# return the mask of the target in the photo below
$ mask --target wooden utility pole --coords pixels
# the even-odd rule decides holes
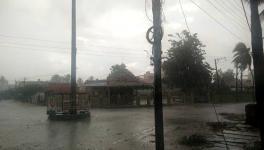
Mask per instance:
[[[72,109],[71,113],[74,114],[78,113],[76,111],[76,50],[77,52],[76,43],[76,0],[72,0],[72,30],[71,53],[71,99]]]
[[[219,82],[219,78],[217,64],[217,59],[213,60],[215,61],[215,64],[216,74],[217,86],[218,90],[220,86]]]
[[[257,106],[257,116],[260,129],[260,132],[262,149],[264,149],[264,99],[264,91],[263,93],[264,85],[264,77],[263,79],[264,73],[264,62],[263,47],[262,30],[261,23],[259,17],[259,6],[259,1],[254,0],[250,0],[251,18],[251,38],[253,62],[254,69],[255,85],[255,94]]]
[[[220,57],[215,59],[214,58],[215,64],[216,75],[217,85],[218,90],[220,87],[220,83],[218,71],[217,63],[221,60],[226,60],[226,58],[224,57]]]
[[[154,104],[155,116],[155,134],[156,150],[164,150],[164,141],[163,122],[162,93],[161,73],[161,42],[162,36],[161,17],[161,0],[152,0],[153,23],[154,33],[153,37],[154,37],[153,49],[154,57],[154,100],[155,106]]]

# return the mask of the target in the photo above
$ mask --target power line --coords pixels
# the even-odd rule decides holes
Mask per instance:
[[[228,15],[231,15],[229,16],[234,18],[231,20],[235,20],[239,23],[238,24],[242,23],[242,27],[243,26],[247,25],[243,23],[245,22],[239,22],[244,19],[243,18],[240,14],[238,15],[236,14],[236,10],[235,12],[232,7],[230,9],[229,5],[224,5],[226,4],[217,0],[213,1],[217,3],[220,8],[221,6],[221,9],[225,11]]]
[[[19,43],[13,42],[7,41],[9,42],[4,42],[4,44],[13,44],[18,45],[35,47],[42,48],[55,49],[70,50],[70,48],[66,47],[51,46],[31,44]],[[121,54],[125,54],[132,55],[130,54],[137,55],[142,55],[144,54],[143,50],[139,52],[138,50],[128,49],[130,52],[126,51],[118,52],[113,51],[109,52],[105,51],[100,51],[104,53],[109,53],[114,54],[112,53]],[[80,50],[84,50],[89,49],[90,52],[97,52],[99,51],[91,50],[91,48],[86,47],[82,47],[78,49]],[[122,49],[125,50],[127,49]],[[106,46],[105,48],[107,48]]]
[[[43,39],[35,38],[27,37],[17,36],[2,34],[0,34],[1,37],[12,38],[16,38],[29,40],[40,41],[48,42],[57,43],[69,43],[66,41],[56,41]]]
[[[221,14],[225,16],[230,18],[231,21],[233,21],[234,25],[238,25],[238,28],[239,26],[242,30],[246,30],[246,28],[242,25],[241,24],[237,19],[238,18],[235,19],[230,16],[230,14],[225,11],[224,12],[215,5],[211,0],[207,0],[208,3],[212,6]]]
[[[242,6],[241,8],[240,4],[239,0],[233,0],[232,3],[233,1],[236,6],[240,6],[239,8],[242,9]]]
[[[147,19],[151,22],[152,22],[152,20],[149,16],[147,10],[147,0],[145,0],[145,14]]]
[[[130,52],[142,54],[144,52],[142,51],[138,51],[139,49],[124,48],[120,47],[113,47],[109,46],[95,45],[88,45],[86,46],[90,46],[88,47],[79,46],[79,48],[83,48],[90,49],[90,47],[94,47],[105,48],[111,49],[115,49],[115,51],[120,50],[118,51],[122,53],[123,51],[124,53],[124,50],[130,51]]]
[[[244,15],[247,22],[247,24],[249,28],[249,29],[251,33],[251,28],[249,22],[245,9],[245,8],[243,0],[241,0],[241,2],[243,9]]]
[[[31,44],[19,43],[13,42],[7,41],[9,42],[5,42],[2,44],[13,44],[18,45],[22,46],[20,45],[25,46],[30,46],[42,48],[55,49],[69,50],[70,48],[65,47],[47,46],[35,44]]]
[[[218,125],[221,127],[221,133],[222,133],[226,148],[226,150],[229,150],[228,144],[223,130],[223,125],[221,124],[224,124],[220,121],[218,113],[216,109],[215,103],[212,101],[212,103],[211,103],[213,107],[215,115],[216,115]]]
[[[214,17],[211,15],[205,10],[200,6],[192,0],[189,0],[195,5],[208,16],[213,20],[224,29],[232,35],[239,40],[245,41],[243,40],[229,29]]]
[[[166,16],[164,10],[164,6],[166,2],[166,0],[162,0],[161,3],[161,10],[162,18],[162,22],[167,22]]]
[[[236,11],[234,11],[232,6],[228,5],[231,4],[226,2],[228,1],[224,0],[219,0],[222,2],[220,2],[216,0],[215,1],[219,2],[219,4],[225,7],[225,9],[226,7],[228,11],[229,9],[230,13],[231,11],[233,15],[236,15],[233,17],[238,18],[240,18],[242,21],[243,18],[241,14]]]
[[[42,50],[44,49],[41,49],[33,47],[24,47],[13,45],[0,45],[0,46],[5,47],[11,47],[20,49],[24,49],[36,52],[43,52],[46,53],[44,52],[58,53],[71,55],[70,54],[68,51],[54,51],[50,49],[45,48],[44,47],[45,51]],[[140,57],[142,56],[137,56],[132,54],[130,55],[114,55],[104,54],[85,52],[81,51],[83,52],[78,53],[78,55],[82,55],[91,56],[89,55],[98,56],[102,56],[117,57],[123,57],[128,56],[126,57],[141,58],[145,58],[144,56]]]
[[[129,51],[133,51],[133,53],[140,53],[142,54],[143,52],[144,51],[138,52],[138,49],[124,48],[120,47],[106,46],[102,45],[90,44],[80,44],[84,46],[77,46],[80,48],[90,48],[91,46],[93,47],[106,48],[118,50],[122,50],[122,52],[125,50]],[[1,37],[4,38],[23,39],[29,40],[40,41],[48,42],[57,43],[61,43],[61,44],[65,43],[69,44],[69,42],[58,41],[54,41],[50,40],[42,39],[27,37],[23,37],[10,35],[0,34],[0,39]],[[69,49],[71,48],[66,48]]]
[[[185,21],[186,26],[190,34],[190,30],[187,22],[186,16],[184,10],[182,6],[181,0],[179,0],[180,7]]]
[[[232,0],[228,2],[233,6],[231,7],[236,8],[237,11],[241,11],[242,9],[242,7],[241,7],[239,2],[238,4],[236,0]]]
[[[219,125],[220,126],[222,127],[221,130],[223,137],[224,143],[225,141],[226,150],[230,150],[229,149],[226,139],[223,129],[222,124],[222,122],[220,122],[219,116],[216,109],[215,104],[213,100],[214,99],[211,99],[212,105],[216,116],[217,122]],[[217,80],[217,87],[219,90],[219,79],[217,66],[217,62],[221,60],[225,60],[227,58],[221,57],[216,58],[214,59],[215,63],[215,67]]]
[[[245,19],[241,16],[240,16],[241,14],[237,12],[242,10],[237,7],[234,7],[233,5],[233,7],[228,4],[232,4],[236,6],[241,6],[238,4],[228,3],[227,4],[225,0],[222,2],[221,2],[217,0],[214,1],[217,2],[219,6],[221,6],[223,10],[229,10],[229,12],[227,14],[234,17],[234,18],[230,20],[232,20],[238,22],[239,25],[240,23],[240,21]],[[243,28],[247,30],[244,26],[245,25],[243,21],[242,24]],[[234,11],[233,8],[237,8],[238,11]],[[230,0],[233,2],[236,2],[232,0]]]

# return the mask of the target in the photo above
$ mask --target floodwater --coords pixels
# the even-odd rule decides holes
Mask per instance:
[[[11,100],[6,101],[0,101],[0,149],[7,150],[79,150],[151,150],[155,148],[154,142],[154,117],[153,108],[135,108],[113,109],[91,109],[91,118],[83,121],[49,121],[46,112],[46,107],[23,103]],[[211,121],[216,121],[214,110],[210,104],[204,104],[186,105],[180,104],[176,106],[164,107],[164,114],[165,149],[186,149],[177,144],[177,142],[183,135],[187,135],[198,132],[201,133],[208,133],[209,131],[205,124]],[[238,104],[231,104],[217,105],[217,112],[238,113],[244,113],[244,108],[245,104],[240,103]]]

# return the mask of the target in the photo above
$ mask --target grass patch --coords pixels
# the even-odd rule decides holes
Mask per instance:
[[[194,147],[204,146],[208,144],[208,142],[205,136],[198,134],[192,134],[194,135],[186,136],[182,137],[180,141],[180,144],[188,146],[196,146]]]

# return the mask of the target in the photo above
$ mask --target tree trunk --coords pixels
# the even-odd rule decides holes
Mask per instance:
[[[257,105],[257,117],[259,122],[261,138],[261,143],[263,149],[264,147],[264,118],[263,120],[264,109],[263,105],[264,95],[263,88],[264,90],[264,63],[263,50],[263,46],[262,31],[261,26],[258,9],[258,1],[254,0],[250,0],[251,16],[251,27],[252,25],[251,31],[252,47],[253,63],[254,67],[255,85],[255,93]]]

